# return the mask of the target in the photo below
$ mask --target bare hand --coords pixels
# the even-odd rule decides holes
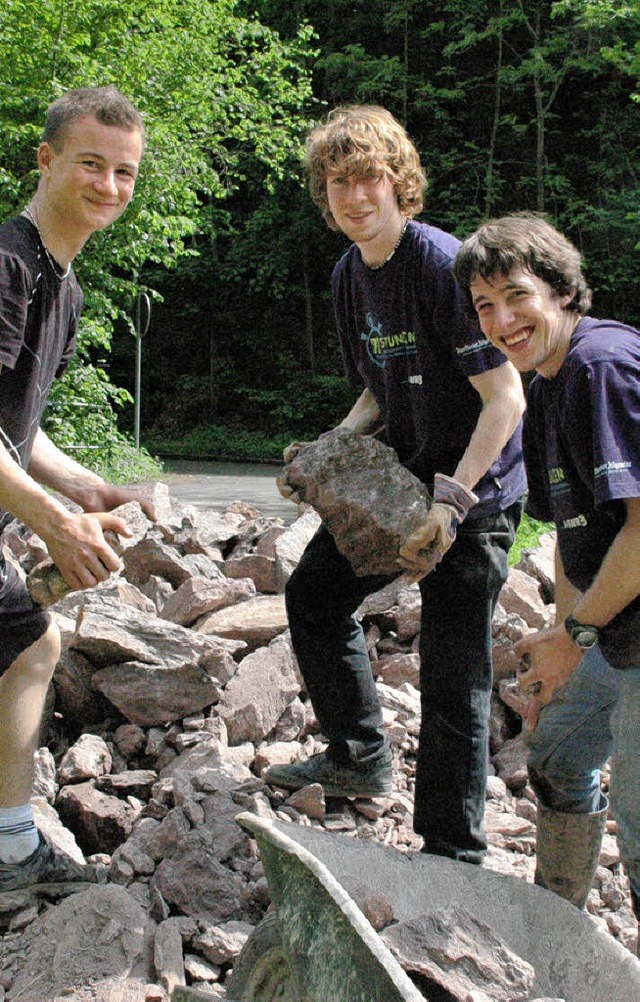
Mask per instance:
[[[130,489],[111,484],[106,482],[82,499],[82,506],[85,512],[109,512],[122,505],[133,502],[137,502],[146,516],[153,522],[157,519],[152,503],[138,492]]]
[[[574,645],[563,625],[548,630],[538,631],[527,635],[514,645],[514,652],[527,663],[529,667],[518,676],[521,687],[532,692],[535,698],[531,700],[525,723],[531,731],[535,728],[541,708],[550,702],[555,691],[565,684],[574,672],[582,657],[581,651]]]
[[[71,514],[57,525],[55,533],[43,538],[51,557],[65,580],[73,590],[89,588],[108,578],[110,573],[120,569],[120,560],[105,538],[104,532],[110,531],[129,538],[132,534],[123,519],[106,512],[91,513]]]
[[[312,444],[307,442],[294,441],[283,450],[283,460],[285,464],[292,462],[302,447]]]

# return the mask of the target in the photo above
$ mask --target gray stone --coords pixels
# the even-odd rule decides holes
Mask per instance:
[[[212,580],[207,578],[195,577],[188,579],[168,597],[162,608],[161,617],[183,626],[190,626],[198,619],[206,614],[247,600],[256,596],[256,587],[249,574],[243,574],[240,580],[231,580],[227,577],[221,576]]]
[[[283,595],[259,595],[244,602],[224,608],[203,617],[194,624],[195,631],[200,634],[216,636],[233,640],[240,640],[246,643],[250,651],[266,645],[279,634],[287,629],[288,623]]]
[[[250,741],[257,745],[274,727],[287,706],[299,694],[300,684],[294,669],[292,649],[288,637],[278,637],[266,648],[262,648],[246,656],[240,664],[236,673],[226,686],[222,699],[215,710],[226,723],[230,744],[239,744],[244,741]]]
[[[221,694],[216,681],[197,663],[188,663],[180,665],[149,664],[136,661],[131,661],[105,667],[93,675],[94,685],[132,722],[143,726],[160,725],[178,719],[196,710],[215,704]]]
[[[313,506],[333,536],[339,549],[349,559],[357,575],[390,574],[401,571],[397,562],[399,548],[409,536],[424,524],[432,501],[425,486],[398,461],[395,451],[372,437],[360,435],[343,428],[337,428],[320,436],[315,442],[303,445],[284,471],[285,482],[305,501]]]
[[[238,874],[234,873],[217,860],[215,842],[205,828],[188,832],[170,854],[161,861],[151,879],[151,886],[157,888],[166,902],[176,907],[184,914],[200,918],[208,923],[213,924],[242,917],[242,881]]]
[[[152,980],[153,971],[150,961],[148,945],[153,934],[153,926],[143,910],[124,888],[112,884],[92,888],[66,899],[54,909],[48,909],[25,932],[26,959],[19,964],[11,994],[23,1002],[42,1002],[46,999],[81,998],[82,986],[100,984],[100,999],[134,999],[134,995],[116,994],[117,987],[122,992],[128,978],[138,978],[143,982]],[[143,1002],[143,993],[136,997]]]
[[[62,789],[56,801],[56,808],[64,824],[74,832],[82,849],[86,855],[103,852],[110,853],[128,837],[131,832],[137,813],[131,806],[118,798],[98,791],[91,782],[69,785]]]
[[[88,733],[80,736],[73,746],[66,752],[61,761],[59,768],[59,778],[61,784],[94,778],[110,771],[112,766],[112,756],[105,741],[97,735]]]
[[[416,972],[444,988],[459,1002],[465,1002],[472,991],[477,1002],[515,1002],[529,997],[535,978],[534,968],[515,954],[489,927],[458,905],[440,909],[406,921],[399,922],[383,931],[381,937],[406,970]]]
[[[182,938],[177,920],[170,918],[158,925],[155,936],[154,947],[154,963],[160,982],[170,994],[176,986],[185,984],[185,972],[182,948]]]

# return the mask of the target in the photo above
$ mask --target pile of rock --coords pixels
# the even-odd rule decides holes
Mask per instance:
[[[204,997],[226,999],[229,973],[246,938],[269,906],[268,890],[254,841],[233,820],[242,811],[383,842],[407,853],[420,847],[412,828],[412,796],[419,717],[418,670],[419,590],[399,579],[364,602],[360,612],[394,753],[394,795],[370,801],[330,800],[317,785],[290,795],[267,786],[260,777],[267,766],[315,753],[323,747],[318,725],[304,692],[287,631],[283,587],[320,519],[308,508],[290,527],[239,501],[220,513],[172,506],[167,486],[151,488],[158,521],[151,527],[135,504],[122,510],[134,533],[122,545],[123,571],[92,591],[68,594],[49,607],[61,628],[65,647],[51,689],[43,746],[37,755],[35,808],[39,827],[76,858],[105,863],[108,882],[44,906],[19,893],[0,914],[0,1001],[161,1002],[180,984],[197,985]],[[492,774],[488,785],[486,819],[490,844],[487,866],[525,880],[533,880],[536,806],[527,782],[512,643],[526,632],[548,624],[552,614],[552,539],[547,537],[512,570],[494,621],[495,687],[491,727]],[[633,950],[636,930],[612,821],[588,907],[595,921]],[[41,541],[20,526],[8,534],[12,557],[26,573],[44,557]]]

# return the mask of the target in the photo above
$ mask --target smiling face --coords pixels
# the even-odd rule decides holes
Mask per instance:
[[[104,125],[90,114],[79,118],[69,125],[59,149],[44,141],[38,150],[38,161],[41,173],[41,186],[44,203],[42,207],[46,212],[50,225],[57,228],[75,242],[84,242],[92,232],[103,229],[120,217],[132,199],[144,142],[139,131]]]
[[[366,263],[372,265],[381,263],[394,247],[404,224],[405,218],[400,211],[392,180],[386,173],[372,177],[367,176],[336,174],[327,176],[326,185],[329,208],[336,225],[346,236],[357,244]]]
[[[560,368],[568,351],[571,335],[580,318],[575,312],[567,311],[566,306],[572,301],[573,293],[560,298],[547,283],[529,271],[516,269],[507,276],[497,275],[490,282],[477,274],[470,284],[471,296],[483,334],[522,372],[537,371],[548,378],[555,376]]]

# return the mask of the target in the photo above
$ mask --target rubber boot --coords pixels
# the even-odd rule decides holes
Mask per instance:
[[[535,883],[568,900],[578,908],[583,909],[593,882],[600,858],[602,837],[605,831],[608,805],[605,798],[605,806],[597,812],[576,814],[554,811],[539,803],[537,818],[537,862]]]

